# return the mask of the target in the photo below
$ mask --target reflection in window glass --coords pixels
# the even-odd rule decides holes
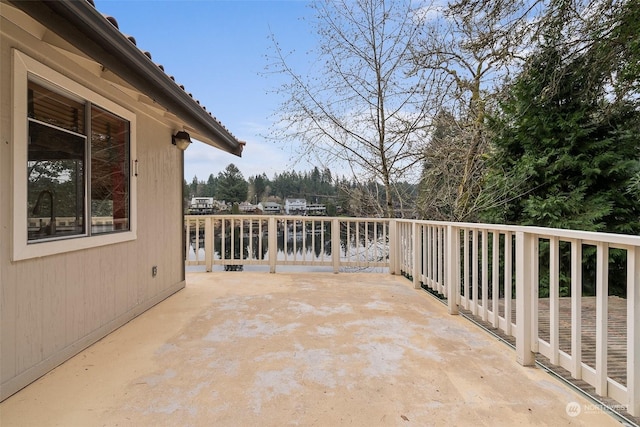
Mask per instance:
[[[29,140],[27,170],[27,183],[28,199],[27,213],[28,241],[80,234],[85,234],[84,207],[84,166],[86,137],[30,120],[29,125]]]
[[[108,112],[96,107],[92,107],[91,112],[91,207],[92,211],[91,218],[92,234],[112,231],[129,230],[129,185],[128,181],[129,173],[129,155],[128,148],[129,126],[128,122]]]

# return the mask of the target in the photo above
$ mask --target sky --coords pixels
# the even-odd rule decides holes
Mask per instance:
[[[305,66],[306,52],[315,47],[316,40],[310,21],[312,13],[306,1],[236,0],[94,0],[97,10],[116,19],[121,32],[136,39],[137,46],[142,50],[150,52],[154,62],[163,65],[166,73],[171,75],[228,129],[237,139],[248,142],[240,158],[196,141],[185,152],[185,179],[190,183],[195,175],[201,181],[206,181],[211,173],[216,176],[231,163],[237,166],[245,178],[264,173],[271,179],[275,173],[294,170],[301,172],[314,167],[304,161],[298,162],[290,144],[279,144],[265,138],[274,121],[271,117],[277,110],[281,99],[273,92],[282,78],[264,73],[271,45],[269,35],[273,34],[284,51],[294,51],[291,66]]]

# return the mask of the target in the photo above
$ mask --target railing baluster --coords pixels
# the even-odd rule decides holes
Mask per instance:
[[[432,280],[431,282],[431,286],[433,290],[438,291],[439,277],[439,259],[440,261],[439,252],[439,226],[432,226],[432,239],[431,243],[432,255],[432,272],[431,276]]]
[[[293,258],[293,262],[297,261],[298,254],[297,251],[297,236],[297,224],[298,220],[294,219],[292,221],[292,234]]]
[[[572,376],[577,379],[582,379],[582,240],[572,240],[571,243],[571,353],[572,357],[571,370]]]
[[[551,353],[550,362],[556,366],[559,362],[559,239],[555,236],[550,239],[549,266],[550,281],[549,284],[549,338],[550,349]]]
[[[398,263],[398,242],[400,238],[398,231],[398,224],[396,220],[390,220],[389,223],[389,269],[391,274],[395,275],[399,274]]]
[[[284,238],[283,251],[285,262],[289,260],[288,248],[289,250],[289,229],[290,219],[285,219],[283,222],[283,234]]]
[[[184,244],[185,251],[184,252],[185,260],[185,264],[189,265],[190,249],[190,238],[191,234],[190,225],[191,221],[187,218],[185,221]]]
[[[481,315],[482,320],[486,322],[488,319],[488,232],[485,228],[482,231],[482,254],[481,252],[482,261],[482,317]]]
[[[236,241],[237,239],[237,234],[242,231],[241,230],[241,222],[238,220],[234,219],[232,220],[231,229],[231,245],[230,258],[231,260],[235,260],[237,259],[236,255],[236,251],[235,249],[237,245]],[[236,229],[236,222],[240,223],[240,224]],[[235,232],[237,228],[238,232]]]
[[[213,244],[212,219],[211,217],[206,217],[204,222],[205,226],[204,238],[205,242],[204,244],[205,250],[205,266],[207,272],[212,272]]]
[[[331,244],[332,250],[332,256],[333,272],[338,274],[340,266],[340,221],[335,217],[332,221],[332,226],[331,230],[332,238]]]
[[[431,262],[432,258],[431,239],[431,225],[425,225],[424,230],[424,252],[425,274],[424,283],[429,289],[431,286]]]
[[[238,238],[233,240],[237,240],[237,245],[239,246],[239,250],[237,251],[238,255],[239,256],[235,259],[240,259],[240,260],[244,259],[244,220],[242,219],[238,219],[239,226],[238,231]],[[234,254],[236,253],[235,251]]]
[[[420,259],[421,267],[421,279],[422,285],[428,287],[429,273],[428,267],[429,255],[429,248],[428,246],[429,242],[429,238],[428,234],[429,230],[428,225],[424,224],[420,227],[422,228],[421,235],[422,240],[421,245],[421,261]]]
[[[640,304],[640,247],[628,248],[627,257],[627,368],[627,411],[634,416],[640,416]]]
[[[316,235],[316,223],[315,219],[310,221],[311,231],[311,252],[310,257],[312,261],[315,257],[315,251],[316,243],[315,245]],[[306,252],[306,244],[305,246],[305,254]]]
[[[365,223],[360,221],[355,222],[354,255],[356,262],[356,267],[362,267],[363,265],[362,263],[363,257],[366,252],[366,242],[363,237],[364,232],[363,228]],[[363,244],[361,246],[361,242],[364,242]]]
[[[492,323],[493,327],[499,327],[499,310],[498,306],[499,302],[499,232],[495,230],[492,233],[492,313]]]
[[[327,223],[324,219],[321,222],[321,246],[323,249],[321,252],[321,261],[325,261],[325,249],[324,251],[325,245],[325,235]]]
[[[200,254],[199,253],[201,239],[200,238],[200,220],[196,220],[196,228],[194,245],[194,249],[196,253],[196,261],[199,261]]]
[[[439,226],[437,227],[438,233],[437,241],[438,243],[438,250],[437,254],[438,266],[438,278],[437,285],[438,293],[442,295],[446,294],[445,289],[445,276],[446,268],[445,263],[446,251],[444,246],[445,238],[445,228]]]
[[[226,260],[226,225],[227,221],[226,218],[222,218],[221,221],[221,242],[220,259],[222,260]]]
[[[512,241],[513,237],[512,233],[507,231],[504,235],[504,305],[505,327],[505,333],[508,335],[512,335],[512,296],[513,262],[512,249],[513,251]]]
[[[472,232],[472,278],[471,282],[473,290],[472,292],[473,302],[473,307],[472,312],[473,316],[478,315],[478,278],[478,264],[479,260],[478,255],[478,240],[479,231],[475,229]]]
[[[412,224],[412,277],[413,285],[415,289],[420,289],[420,275],[421,273],[419,268],[421,255],[419,249],[419,243],[421,239],[419,235],[419,230],[418,223],[414,221]]]
[[[435,226],[434,229],[434,284],[434,289],[440,294],[440,284],[442,280],[441,271],[440,267],[442,258],[441,253],[440,226]]]
[[[603,242],[599,242],[596,247],[597,248],[596,263],[596,360],[595,364],[596,374],[596,380],[595,387],[596,393],[603,396],[607,396],[607,361],[608,321],[608,245]]]
[[[447,249],[447,254],[446,258],[447,270],[446,278],[447,284],[448,313],[454,315],[459,313],[457,301],[457,296],[459,293],[459,285],[460,281],[458,276],[459,266],[457,253],[459,253],[459,229],[448,224],[447,229],[447,241],[446,245]]]
[[[531,273],[532,279],[532,285],[531,296],[532,300],[531,307],[531,329],[532,349],[535,353],[539,351],[539,314],[538,310],[539,304],[539,247],[540,245],[539,236],[533,236],[532,249],[532,262],[535,262],[534,267]]]
[[[463,281],[464,289],[464,301],[467,303],[463,306],[469,310],[471,301],[469,297],[470,291],[469,261],[469,240],[470,236],[469,229],[465,227],[463,238],[464,238],[463,245],[463,254],[462,258],[463,266],[463,273],[464,277]]]
[[[270,217],[268,221],[268,243],[269,263],[270,273],[276,273],[277,251],[278,253],[277,244],[277,222],[275,217]]]

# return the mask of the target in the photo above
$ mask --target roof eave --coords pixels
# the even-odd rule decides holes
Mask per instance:
[[[181,119],[195,130],[215,143],[221,149],[241,157],[244,144],[236,139],[228,130],[200,105],[168,75],[112,24],[105,18],[88,1],[20,1],[8,0],[14,5],[76,46],[86,54],[113,72],[123,77],[127,82]]]

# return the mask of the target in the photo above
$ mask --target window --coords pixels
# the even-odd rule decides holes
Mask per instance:
[[[87,102],[78,102],[29,80],[28,85],[28,109],[29,135],[27,169],[27,185],[28,241],[34,242],[54,238],[129,230],[129,164],[128,145],[129,125],[127,121]],[[90,195],[90,204],[85,199],[86,194]],[[90,157],[90,163],[84,160]],[[90,228],[85,227],[90,222]]]
[[[135,114],[108,100],[18,51],[14,51],[14,158],[14,260],[24,259],[135,239],[135,184],[131,172],[131,161],[134,151]]]

